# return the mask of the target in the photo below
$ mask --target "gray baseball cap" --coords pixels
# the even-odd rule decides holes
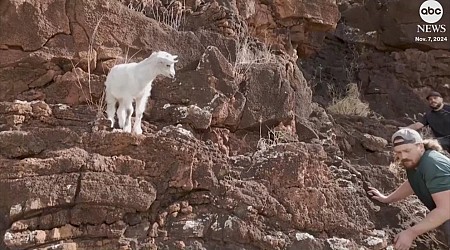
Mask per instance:
[[[394,147],[399,145],[408,144],[415,144],[424,142],[420,134],[415,130],[408,128],[401,128],[401,129],[394,133],[391,138],[391,142],[393,143]],[[400,139],[402,140],[395,143],[393,142]]]

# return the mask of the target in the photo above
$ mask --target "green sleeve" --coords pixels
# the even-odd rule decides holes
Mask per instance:
[[[430,193],[432,194],[445,191],[450,190],[450,164],[448,161],[444,161],[434,160],[429,166],[424,174],[426,185]]]

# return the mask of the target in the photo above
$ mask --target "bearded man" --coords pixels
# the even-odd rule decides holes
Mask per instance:
[[[414,193],[420,200],[430,211],[422,221],[398,234],[394,240],[394,247],[398,250],[409,250],[414,239],[418,236],[424,233],[441,226],[447,238],[447,245],[450,249],[450,159],[438,151],[443,150],[436,140],[423,140],[417,131],[407,128],[402,128],[392,135],[391,140],[395,157],[400,163],[407,173],[407,180],[392,193],[386,196],[373,187],[369,188],[368,193],[372,198],[383,203],[390,203],[402,200]]]
[[[431,91],[426,98],[428,102],[431,109],[430,111],[426,112],[421,121],[410,125],[407,127],[415,130],[419,130],[425,126],[429,126],[431,129],[435,138],[437,139],[443,148],[450,153],[450,105],[444,103],[441,94],[435,91]]]

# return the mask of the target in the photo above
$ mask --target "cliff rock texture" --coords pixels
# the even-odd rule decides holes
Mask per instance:
[[[4,0],[0,5],[0,249],[65,249],[256,249],[391,249],[394,235],[423,217],[427,211],[414,196],[403,202],[387,205],[371,200],[366,192],[371,185],[386,192],[391,191],[403,180],[402,170],[393,165],[388,140],[397,127],[406,125],[405,113],[412,115],[425,109],[424,96],[430,88],[440,91],[447,99],[450,95],[450,53],[448,45],[428,45],[409,43],[401,35],[394,39],[392,34],[408,35],[410,24],[418,18],[399,15],[403,1],[385,2],[378,6],[379,1],[291,0],[130,1],[76,0]],[[143,135],[129,134],[110,128],[104,113],[104,82],[111,67],[119,63],[140,61],[159,49],[179,56],[175,79],[158,77],[155,81],[143,120]],[[370,115],[366,117],[332,113],[327,107],[332,100],[330,89],[343,90],[350,82],[358,82],[362,99],[371,107]],[[416,239],[414,249],[445,249],[441,232],[433,231]],[[373,30],[384,30],[375,41],[350,31],[356,29],[365,34]],[[365,22],[359,15],[369,18],[372,22]]]

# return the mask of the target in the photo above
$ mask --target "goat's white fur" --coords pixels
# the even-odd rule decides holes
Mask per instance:
[[[105,83],[106,89],[105,94],[105,98],[107,106],[107,114],[108,118],[111,122],[111,128],[114,128],[114,118],[116,111],[116,103],[120,102],[117,111],[119,126],[125,132],[131,132],[131,118],[133,111],[133,100],[136,100],[136,109],[135,120],[133,128],[133,132],[137,134],[142,134],[141,122],[142,116],[145,110],[148,99],[151,93],[152,85],[153,80],[159,75],[175,78],[175,69],[174,64],[178,61],[176,56],[164,51],[154,52],[147,58],[138,63],[129,63],[116,65],[110,70]]]

